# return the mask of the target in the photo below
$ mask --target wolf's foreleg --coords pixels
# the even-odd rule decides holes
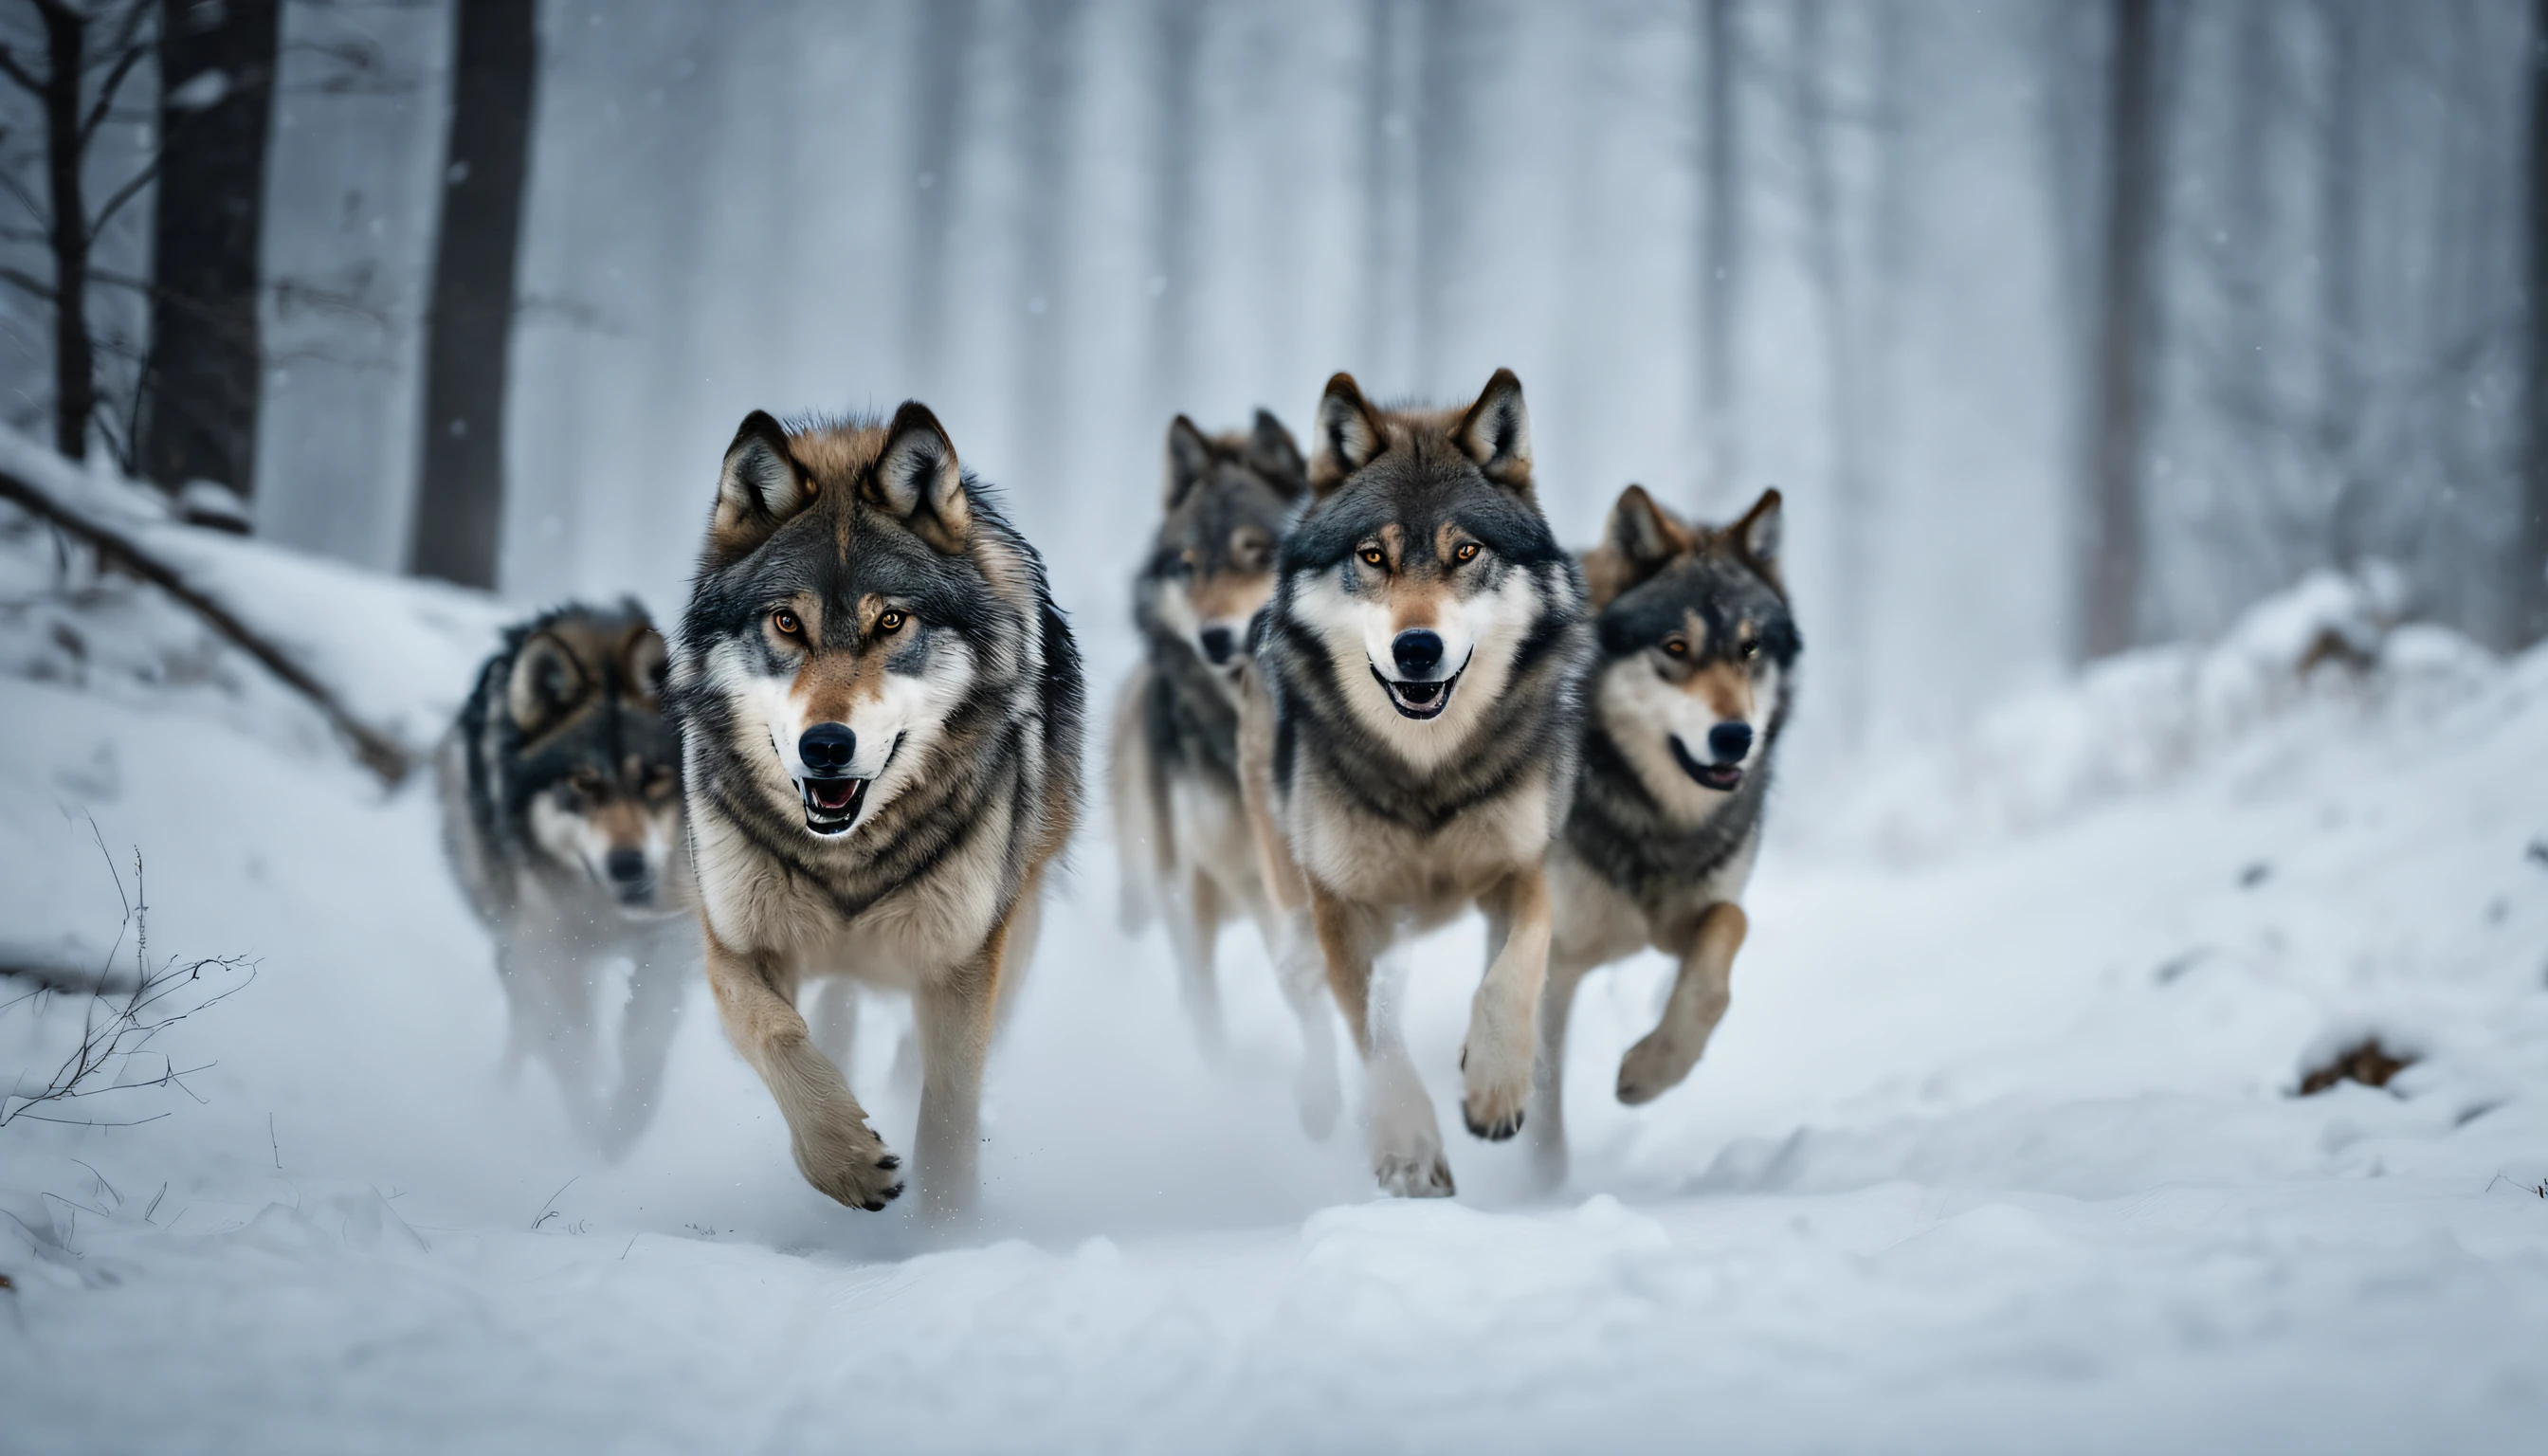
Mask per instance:
[[[1703,912],[1658,1026],[1628,1050],[1620,1066],[1616,1095],[1623,1104],[1635,1105],[1650,1101],[1683,1081],[1700,1057],[1711,1035],[1730,1005],[1730,968],[1749,929],[1744,911],[1732,902],[1717,902]]]
[[[1543,1190],[1554,1190],[1566,1183],[1570,1160],[1565,1129],[1563,1094],[1567,1041],[1575,999],[1589,966],[1553,957],[1541,998],[1537,1027],[1538,1052],[1533,1071],[1533,1101],[1526,1133],[1533,1178]]]
[[[1297,1111],[1304,1130],[1320,1141],[1332,1131],[1341,1101],[1329,997],[1320,947],[1306,914],[1285,915],[1262,903],[1257,906],[1257,920],[1283,995],[1299,1024],[1304,1047],[1293,1085]]]
[[[1365,1136],[1377,1182],[1384,1191],[1403,1197],[1447,1197],[1455,1192],[1434,1111],[1405,1045],[1400,1026],[1400,987],[1394,984],[1375,991],[1373,960],[1382,944],[1385,926],[1375,911],[1343,900],[1313,880],[1307,882],[1313,922],[1331,988],[1366,1065]]]
[[[851,1207],[878,1211],[902,1191],[898,1159],[875,1135],[838,1068],[813,1046],[806,1024],[792,1003],[795,975],[773,952],[729,949],[711,932],[705,937],[707,976],[722,1022],[733,1045],[762,1077],[778,1104],[789,1129],[791,1149],[801,1173],[816,1189]]]
[[[633,959],[630,999],[620,1026],[618,1079],[611,1095],[600,1147],[606,1157],[615,1161],[641,1137],[653,1120],[669,1054],[690,981],[690,963],[698,954],[695,932],[656,935]]]
[[[1493,1140],[1508,1138],[1520,1130],[1530,1090],[1535,1049],[1532,1031],[1547,970],[1553,925],[1552,907],[1543,866],[1535,864],[1516,872],[1480,900],[1489,923],[1492,957],[1473,1000],[1471,1022],[1462,1056],[1466,1095],[1461,1106],[1465,1123],[1474,1135]]]

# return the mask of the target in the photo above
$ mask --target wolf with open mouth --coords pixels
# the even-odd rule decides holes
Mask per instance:
[[[1562,1099],[1566,1035],[1575,992],[1588,971],[1652,947],[1676,957],[1680,969],[1660,1024],[1624,1055],[1615,1090],[1623,1104],[1650,1102],[1688,1075],[1729,1005],[1731,963],[1749,929],[1740,901],[1758,850],[1773,756],[1789,707],[1801,642],[1778,569],[1781,498],[1769,490],[1732,525],[1716,528],[1684,522],[1632,485],[1617,500],[1601,544],[1585,558],[1598,643],[1577,788],[1563,836],[1549,857],[1557,925],[1539,1025],[1539,1083],[1529,1119],[1534,1171],[1548,1187],[1564,1182],[1567,1170]]]
[[[813,1046],[795,997],[805,979],[838,974],[913,996],[923,1072],[917,1150],[926,1214],[947,1219],[969,1210],[976,1183],[979,1092],[995,1017],[1032,956],[1042,880],[1073,828],[1079,799],[1083,686],[1078,652],[1047,589],[1041,559],[965,472],[932,411],[909,402],[886,424],[855,419],[784,426],[762,411],[748,416],[726,453],[709,530],[675,655],[668,705],[682,728],[691,850],[704,918],[708,977],[729,1036],[780,1103],[798,1167],[816,1188],[849,1206],[877,1211],[902,1191],[900,1161],[874,1134],[838,1065]]]
[[[1491,960],[1476,995],[1464,1056],[1464,1121],[1476,1136],[1501,1140],[1519,1129],[1531,1083],[1533,1029],[1552,928],[1543,862],[1574,787],[1582,674],[1592,651],[1579,567],[1555,541],[1535,500],[1526,411],[1516,378],[1500,370],[1468,410],[1374,409],[1347,374],[1331,379],[1319,410],[1309,507],[1284,538],[1241,711],[1241,768],[1268,879],[1285,905],[1299,905],[1368,1069],[1365,1137],[1380,1186],[1402,1196],[1446,1196],[1454,1189],[1437,1123],[1399,1030],[1394,987],[1373,985],[1374,960],[1394,943],[1477,905],[1487,918]]]

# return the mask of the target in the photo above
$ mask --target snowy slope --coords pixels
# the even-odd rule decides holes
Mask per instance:
[[[1589,984],[1575,1050],[1576,1177],[1554,1200],[1526,1194],[1517,1146],[1455,1145],[1463,1200],[1422,1206],[1374,1201],[1351,1137],[1306,1142],[1288,1103],[1292,1033],[1252,946],[1225,942],[1235,1045],[1228,1066],[1203,1066],[1177,1013],[1164,947],[1114,931],[1110,854],[1083,842],[990,1086],[986,1228],[963,1247],[927,1248],[907,1214],[850,1215],[801,1185],[772,1104],[692,996],[659,1123],[617,1166],[575,1144],[543,1074],[498,1075],[504,1021],[486,943],[447,881],[424,784],[385,794],[301,707],[144,590],[112,579],[58,592],[48,537],[0,524],[0,941],[111,945],[123,903],[96,842],[145,861],[153,955],[257,956],[254,981],[166,1038],[192,1088],[117,1093],[113,1131],[18,1122],[0,1130],[0,1450],[2424,1450],[2513,1446],[2548,1415],[2548,1203],[2528,1192],[2548,1165],[2548,653],[2502,665],[2434,632],[2368,624],[2371,668],[2334,667],[2204,717],[2269,627],[2033,700],[1842,800],[1799,788],[1758,881],[1732,1015],[1687,1085],[1634,1112],[1605,1098],[1618,1055],[1651,1018],[1663,967],[1643,962]],[[200,569],[282,610],[297,644],[406,737],[456,703],[498,608],[157,525]],[[1446,1109],[1480,936],[1464,925],[1415,948],[1414,1047]],[[2304,1068],[2369,1032],[2421,1057],[2389,1087],[2290,1096]],[[884,1015],[864,1026],[856,1081],[904,1144],[914,1110],[884,1074],[896,1029]],[[39,1062],[75,1005],[0,1012],[0,1076]],[[2166,746],[2117,723],[2165,693],[2190,682]],[[2323,586],[2286,615],[2359,615],[2368,596]]]

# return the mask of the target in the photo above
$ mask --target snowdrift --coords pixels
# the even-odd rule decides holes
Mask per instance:
[[[2469,1449],[2523,1441],[2548,1413],[2548,652],[2505,663],[2397,615],[2385,578],[2320,579],[2261,607],[2220,645],[2149,652],[2018,703],[1845,802],[1801,791],[1757,882],[1731,1016],[1687,1084],[1641,1110],[1607,1099],[1616,1058],[1651,1022],[1665,967],[1639,961],[1590,982],[1576,1022],[1576,1181],[1554,1199],[1528,1193],[1517,1147],[1461,1142],[1455,1205],[1377,1202],[1350,1137],[1305,1141],[1289,1107],[1292,1031],[1257,951],[1235,932],[1224,947],[1233,1047],[1207,1067],[1184,1030],[1164,946],[1114,929],[1109,856],[1083,846],[990,1077],[985,1225],[959,1246],[926,1247],[905,1214],[850,1215],[802,1186],[772,1104],[692,996],[657,1124],[621,1163],[579,1147],[540,1074],[500,1075],[503,1018],[487,944],[447,882],[422,782],[384,791],[301,702],[150,589],[93,570],[0,507],[0,940],[104,954],[127,931],[134,849],[147,867],[145,958],[244,956],[254,976],[156,1044],[188,1077],[88,1103],[111,1127],[0,1126],[0,1446],[32,1450],[2039,1450]],[[429,742],[506,611],[491,599],[347,572],[180,525],[0,439],[0,461],[98,500],[410,744]],[[1414,947],[1410,1041],[1446,1107],[1482,936],[1465,924]],[[0,1079],[46,1075],[85,1007],[55,994],[0,1011]],[[888,1074],[899,1011],[864,1020],[853,1077],[888,1138],[907,1143],[914,1107]],[[2369,1035],[2415,1058],[2387,1085],[2293,1095],[2306,1071]]]

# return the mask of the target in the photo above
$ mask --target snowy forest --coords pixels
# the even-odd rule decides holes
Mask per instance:
[[[1710,1431],[1737,1449],[2471,1449],[2520,1439],[2548,1401],[2548,0],[0,0],[0,1405],[37,1449],[829,1449],[846,1429],[921,1450],[1679,1448]],[[1456,1204],[1376,1203],[1350,1136],[1305,1138],[1289,1098],[1295,1035],[1252,930],[1221,940],[1228,1046],[1196,1049],[1162,935],[1119,926],[1104,769],[1173,416],[1219,432],[1268,410],[1306,443],[1334,371],[1381,399],[1464,406],[1499,367],[1526,388],[1539,504],[1561,544],[1592,548],[1629,483],[1700,522],[1783,497],[1778,572],[1805,644],[1729,1019],[1689,1081],[1650,1107],[1619,1106],[1610,1073],[1674,983],[1661,952],[1588,983],[1574,1035],[1575,1170],[1553,1194],[1506,1147],[1452,1136]],[[893,411],[920,399],[1042,558],[1088,666],[1088,796],[1025,995],[990,1056],[980,1235],[946,1247],[899,1210],[864,1223],[799,1183],[776,1109],[723,1036],[692,958],[660,1005],[664,1092],[623,1143],[596,1144],[563,1067],[530,1060],[443,847],[432,756],[507,625],[562,601],[635,601],[668,631],[682,616],[739,418]],[[1452,1106],[1482,931],[1472,918],[1410,946],[1409,1037],[1437,1101]],[[844,1069],[898,1148],[915,1119],[909,1008],[839,998]],[[647,1004],[641,953],[600,972],[606,1015]]]

